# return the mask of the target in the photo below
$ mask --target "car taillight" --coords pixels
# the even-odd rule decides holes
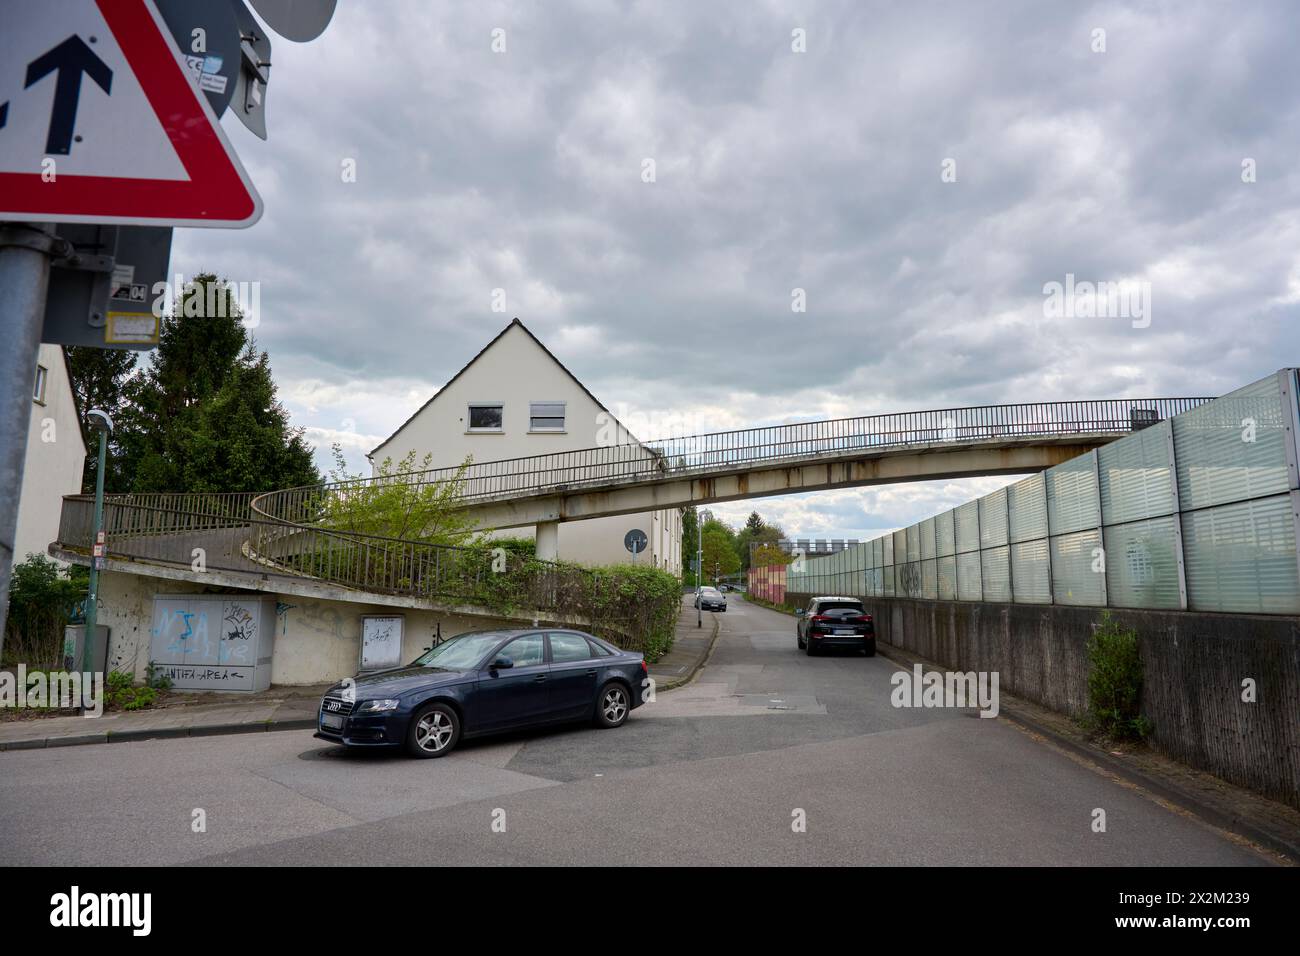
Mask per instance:
[[[809,618],[810,621],[816,622],[820,622],[824,623],[831,620],[828,616],[820,615],[814,615]]]
[[[872,619],[870,615],[862,615],[853,619],[857,623],[871,623]]]
[[[643,658],[640,662],[643,673],[648,675],[648,667],[645,660]]]

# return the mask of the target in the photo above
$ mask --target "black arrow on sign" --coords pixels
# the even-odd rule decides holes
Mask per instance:
[[[70,153],[83,73],[88,76],[107,94],[111,93],[112,70],[90,48],[80,37],[75,34],[28,64],[24,89],[28,88],[52,72],[58,72],[45,153],[66,155]]]

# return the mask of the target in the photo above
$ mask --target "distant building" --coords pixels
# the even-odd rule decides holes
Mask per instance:
[[[57,540],[63,495],[80,493],[86,450],[65,353],[59,345],[41,344],[39,352],[31,402],[31,410],[22,484],[20,492],[15,541],[14,564],[20,563],[33,553],[46,554],[49,545]]]
[[[470,455],[477,463],[597,447],[603,435],[628,435],[610,411],[516,318],[397,430],[367,456],[376,468],[386,457],[398,462],[413,449],[418,463],[431,451],[433,468],[456,467]],[[649,540],[646,548],[635,560],[681,574],[681,513],[677,508],[637,514],[560,523],[558,530],[558,554],[561,559],[592,566],[632,562],[632,556],[623,543],[630,530],[642,530]],[[532,528],[503,530],[502,535],[532,537]]]
[[[837,553],[858,544],[858,539],[795,539],[789,540],[783,539],[777,542],[778,549],[792,555],[799,551],[805,556]]]

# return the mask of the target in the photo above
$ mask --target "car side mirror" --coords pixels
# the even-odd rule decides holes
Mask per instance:
[[[797,608],[795,612],[796,616],[800,616],[801,617],[805,615],[805,609],[801,608]]]
[[[512,659],[504,656],[500,656],[495,658],[490,665],[490,669],[496,670],[499,669],[509,669],[513,668],[513,663]]]

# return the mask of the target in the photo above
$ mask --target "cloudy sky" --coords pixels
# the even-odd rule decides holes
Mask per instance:
[[[269,351],[284,402],[326,459],[330,442],[342,442],[355,466],[516,314],[640,437],[890,411],[1019,401],[1219,394],[1300,360],[1296,322],[1300,295],[1300,59],[1293,50],[1300,12],[1292,3],[995,3],[729,2],[444,3],[428,0],[344,1],[325,36],[307,45],[275,38],[266,143],[227,117],[224,124],[265,202],[265,216],[249,231],[178,230],[172,269],[261,282],[260,345]],[[788,497],[714,509],[737,522],[754,506],[799,536],[864,537],[909,523],[1007,482],[995,478]],[[1151,292],[1144,315],[1092,318],[1086,305],[1049,315],[1043,286],[1067,277]],[[493,312],[493,289],[505,289],[506,312]],[[794,289],[804,289],[806,312],[792,311]],[[355,160],[355,183],[340,173]]]

